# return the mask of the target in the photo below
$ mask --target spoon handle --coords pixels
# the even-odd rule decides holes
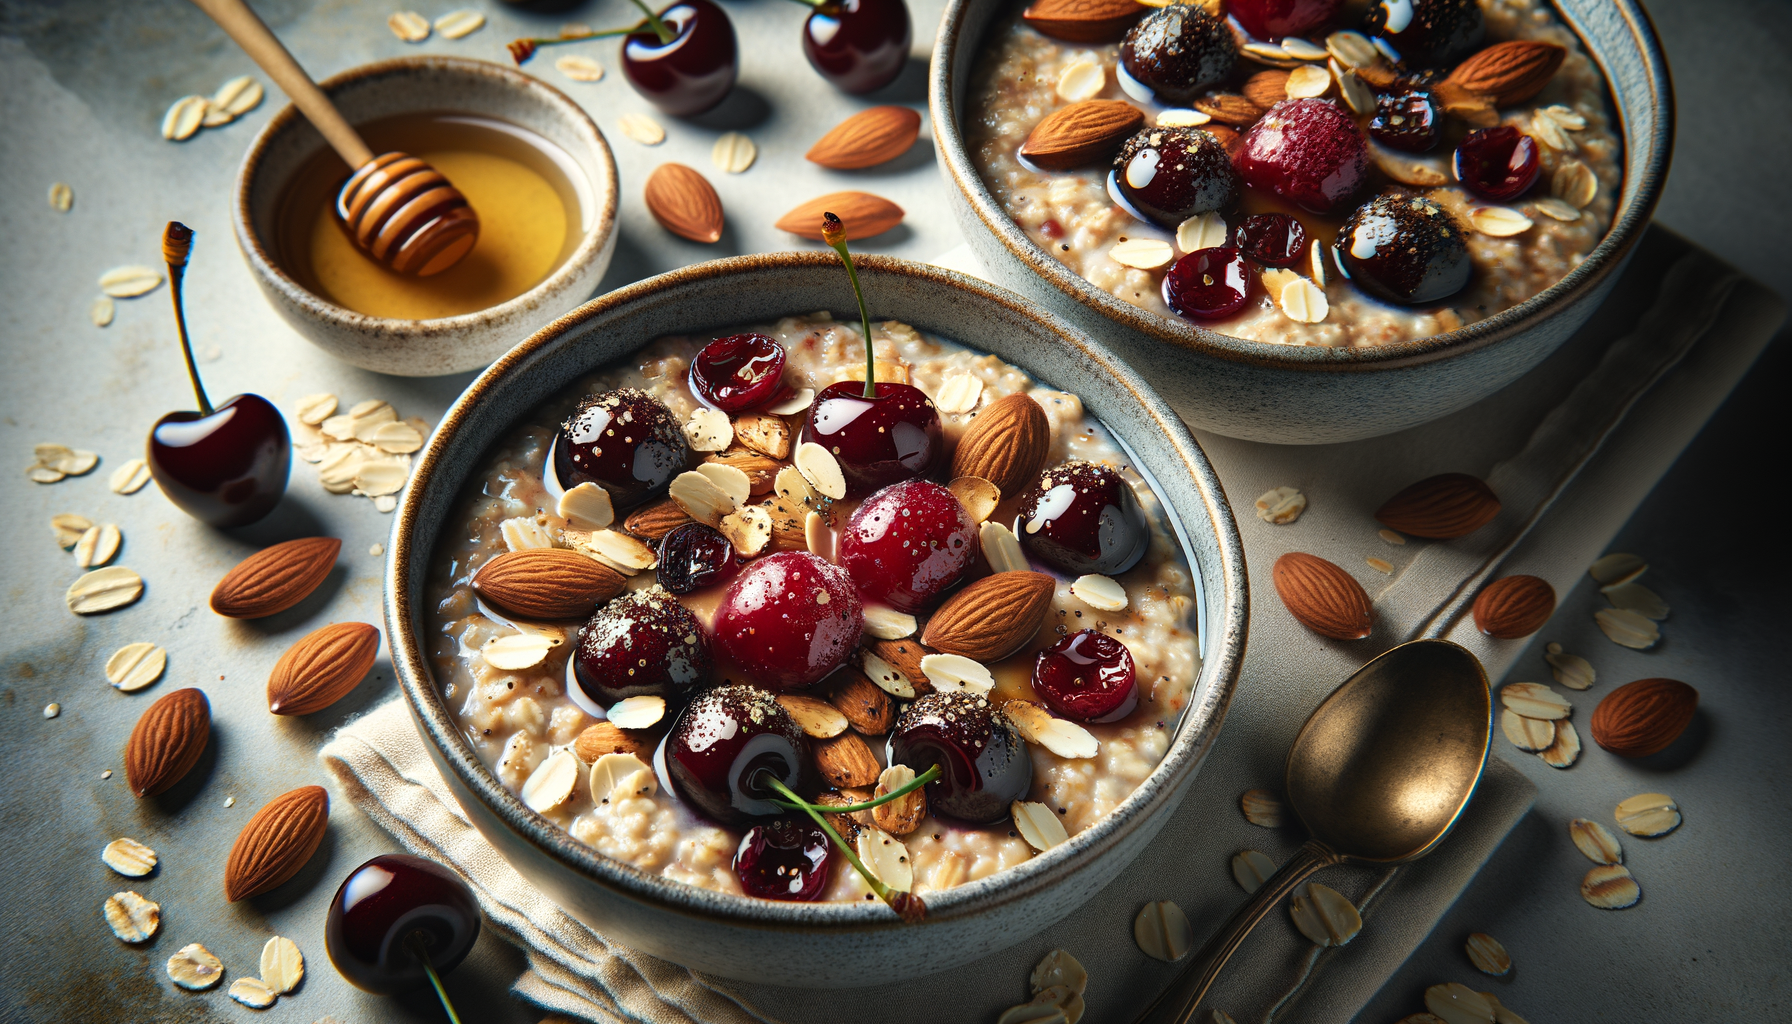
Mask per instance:
[[[1184,967],[1162,995],[1139,1016],[1137,1024],[1189,1024],[1201,1000],[1217,978],[1222,968],[1252,930],[1279,902],[1319,869],[1339,863],[1343,860],[1326,845],[1316,840],[1309,840],[1231,916]]]

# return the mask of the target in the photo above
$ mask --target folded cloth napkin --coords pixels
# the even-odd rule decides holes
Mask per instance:
[[[923,981],[853,992],[853,1014],[867,1020],[985,1020],[1027,996],[1026,971],[1043,953],[1061,945],[1089,966],[1088,1020],[1123,1022],[1168,981],[1173,968],[1142,956],[1131,940],[1131,918],[1147,900],[1174,899],[1193,920],[1198,944],[1245,898],[1228,871],[1233,853],[1251,847],[1281,861],[1302,841],[1297,828],[1261,829],[1244,822],[1237,800],[1246,788],[1277,788],[1287,746],[1314,706],[1370,655],[1419,636],[1446,636],[1476,651],[1497,683],[1524,645],[1480,637],[1466,612],[1484,581],[1518,571],[1541,576],[1565,594],[1752,362],[1784,314],[1777,299],[1721,262],[1659,228],[1650,230],[1608,302],[1577,336],[1526,378],[1472,408],[1401,434],[1334,446],[1279,447],[1201,435],[1238,516],[1251,570],[1252,640],[1224,729],[1183,804],[1151,847],[1095,899],[1043,933],[972,963],[941,950],[940,972]],[[593,1021],[822,1023],[840,1018],[839,997],[705,977],[612,943],[565,914],[521,879],[473,830],[438,777],[405,710],[394,701],[341,730],[321,755],[348,798],[413,851],[456,867],[475,886],[491,924],[526,951],[529,966],[515,992],[546,1008]],[[1451,837],[1426,859],[1394,869],[1332,868],[1317,878],[1357,902],[1365,922],[1362,935],[1345,947],[1320,951],[1298,935],[1284,912],[1272,914],[1244,946],[1207,1001],[1241,1021],[1346,1022],[1412,952],[1529,805],[1535,790],[1516,770],[1495,758],[1471,807]],[[1492,524],[1456,542],[1394,545],[1380,539],[1371,513],[1387,496],[1419,478],[1451,470],[1486,478],[1503,500]],[[1277,556],[1296,549],[1328,557],[1356,575],[1375,598],[1378,625],[1372,638],[1347,644],[1322,640],[1296,625],[1275,597],[1270,570]],[[1298,486],[1311,502],[1298,522],[1274,527],[1254,517],[1255,496],[1276,486]],[[1368,567],[1368,556],[1391,563],[1387,573]]]

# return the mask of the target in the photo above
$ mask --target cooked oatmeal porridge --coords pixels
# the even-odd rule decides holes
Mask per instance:
[[[891,758],[919,773],[939,763],[949,777],[926,785],[926,809],[902,803],[827,817],[884,883],[925,896],[1018,864],[1098,821],[1137,788],[1165,755],[1198,671],[1191,573],[1158,498],[1075,395],[1044,388],[1015,366],[891,321],[874,328],[878,386],[910,384],[939,429],[930,467],[877,490],[861,479],[850,497],[828,497],[852,470],[850,438],[804,444],[806,423],[844,416],[830,383],[858,394],[866,371],[861,330],[823,314],[787,318],[744,335],[660,338],[628,363],[579,380],[499,441],[469,487],[432,564],[432,669],[469,742],[507,788],[596,851],[651,873],[710,889],[740,894],[778,819],[809,827],[803,814],[780,814],[770,792],[745,793],[741,763],[773,747],[803,761],[781,779],[820,804],[865,801],[907,779]],[[541,549],[566,552],[574,572],[617,580],[613,597],[569,620],[524,613],[533,597],[482,571]],[[823,877],[763,867],[790,898],[873,899],[868,882],[813,835],[798,851]],[[771,365],[772,398],[731,416],[696,398],[694,381],[725,397],[703,359],[720,350],[753,387]],[[994,437],[1011,495],[982,480],[943,486],[973,446],[960,444],[975,427]],[[966,789],[940,745],[981,722],[987,729],[966,742],[977,780]],[[709,789],[699,760],[750,734],[726,782]],[[775,612],[780,621],[809,615],[796,642],[754,646]],[[631,471],[603,483],[604,447],[620,437],[636,455]],[[1093,508],[1102,522],[1097,548],[1083,550],[1064,522]],[[1027,434],[1004,435],[1012,422],[1037,425],[1034,465],[1024,467]],[[1005,620],[1014,639],[999,650],[984,641]],[[910,539],[926,567],[909,572]],[[878,574],[901,562],[899,584]],[[746,355],[728,345],[759,337]]]
[[[1097,43],[1054,38],[1040,30],[1079,34],[1023,19],[1021,6],[992,25],[968,92],[964,134],[973,162],[997,201],[1031,240],[1089,282],[1141,308],[1243,338],[1288,345],[1371,346],[1425,337],[1492,316],[1550,287],[1582,262],[1610,227],[1621,182],[1621,143],[1602,73],[1545,0],[1345,2],[1325,23],[1272,39],[1245,27],[1273,4],[1218,0],[1145,9],[1125,39]],[[1265,214],[1295,219],[1300,228],[1295,251],[1282,250],[1285,220],[1257,223],[1249,243],[1239,235],[1246,218]],[[1068,121],[1067,108],[1101,102],[1106,128]],[[1458,31],[1449,44],[1408,39],[1435,22]],[[1219,246],[1230,246],[1231,260],[1183,256]],[[1407,266],[1373,266],[1377,241],[1384,265],[1400,247]],[[1316,170],[1301,165],[1340,149],[1349,153]],[[1310,171],[1314,189],[1342,188],[1316,198],[1297,179]],[[1193,175],[1195,183],[1165,186],[1166,172]],[[1526,83],[1511,66],[1525,59],[1536,77]],[[1396,231],[1403,220],[1423,221],[1411,236]]]

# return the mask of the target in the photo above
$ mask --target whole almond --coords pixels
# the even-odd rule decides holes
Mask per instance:
[[[1492,581],[1477,595],[1472,608],[1474,620],[1481,632],[1496,639],[1519,639],[1533,634],[1549,620],[1556,606],[1556,597],[1552,587],[1546,580],[1531,575],[1515,575]]]
[[[624,531],[644,540],[658,540],[677,527],[694,521],[674,500],[668,498],[646,506],[631,514],[623,524]]]
[[[194,687],[167,693],[148,708],[135,725],[124,749],[123,758],[127,781],[133,793],[139,797],[158,795],[168,790],[191,770],[203,751],[209,737],[210,727],[209,703],[203,692]]]
[[[297,641],[279,658],[266,686],[270,713],[278,715],[305,715],[324,709],[348,694],[363,680],[374,663],[380,644],[380,631],[372,625],[358,622],[344,622],[323,626]]]
[[[1264,110],[1243,95],[1222,93],[1209,95],[1195,100],[1192,104],[1193,108],[1212,117],[1215,121],[1238,127],[1246,127],[1253,124],[1262,116]]]
[[[843,191],[820,196],[794,208],[777,221],[776,228],[816,241],[822,241],[823,214],[831,212],[843,222],[846,240],[857,240],[878,235],[897,226],[905,215],[901,207],[882,197],[858,191]]]
[[[1236,159],[1237,155],[1243,144],[1243,135],[1232,128],[1222,125],[1210,123],[1202,126],[1200,130],[1205,131],[1221,143],[1230,158]]]
[[[1022,13],[1026,24],[1045,35],[1073,42],[1107,42],[1119,39],[1149,8],[1132,0],[1038,0]]]
[[[1052,577],[1043,573],[1015,571],[999,573],[974,581],[945,602],[928,621],[921,642],[941,652],[958,655],[989,665],[1015,652],[1033,638],[1049,613],[1056,584]]]
[[[1012,394],[997,401],[980,413],[962,437],[954,454],[950,477],[979,477],[994,484],[1004,498],[1019,495],[1039,474],[1049,454],[1051,441],[1049,420],[1037,402],[1025,394]]]
[[[1087,100],[1068,105],[1052,112],[1036,124],[1020,148],[1020,155],[1036,166],[1049,170],[1068,170],[1110,159],[1123,141],[1144,125],[1144,112],[1129,103],[1107,100]]]
[[[1691,722],[1698,704],[1698,691],[1684,682],[1663,678],[1646,678],[1629,683],[1611,692],[1596,707],[1589,723],[1594,742],[1616,755],[1631,758],[1644,757],[1657,753],[1671,745]]]
[[[606,721],[593,724],[585,729],[574,739],[573,751],[582,763],[593,764],[602,756],[613,753],[638,754],[643,750],[639,742],[614,724]]]
[[[894,717],[894,703],[888,694],[876,685],[860,671],[850,666],[843,666],[829,677],[828,701],[844,714],[853,729],[865,735],[882,735],[890,730]],[[917,658],[915,668],[919,671]]]
[[[724,226],[724,215],[720,200],[712,185],[698,172],[683,164],[667,163],[661,165],[651,173],[645,185],[644,196],[648,210],[666,231],[695,242],[712,244],[720,239]]]
[[[932,688],[920,666],[921,659],[927,655],[940,652],[930,649],[914,638],[891,640],[873,638],[866,636],[863,642],[865,649],[901,673],[919,694],[931,692]]]
[[[836,788],[871,786],[876,784],[881,768],[865,741],[857,732],[849,730],[829,739],[811,741],[811,749],[814,761],[827,784]]]
[[[1535,96],[1553,77],[1563,62],[1567,51],[1561,46],[1537,40],[1508,40],[1493,44],[1463,61],[1444,79],[1447,85],[1470,93],[1490,97],[1496,106],[1507,106]]]
[[[755,495],[765,494],[772,491],[777,472],[784,465],[776,459],[743,446],[735,446],[725,451],[712,453],[705,457],[704,462],[731,466],[739,469],[748,477],[749,493]]]
[[[1487,485],[1476,477],[1459,473],[1446,473],[1420,480],[1395,494],[1375,512],[1374,519],[1397,532],[1428,539],[1451,539],[1467,535],[1490,522],[1500,512],[1500,500]]]
[[[578,552],[556,548],[531,548],[500,554],[479,569],[471,582],[477,595],[502,611],[527,619],[546,620],[584,618],[590,614],[597,604],[619,595],[626,586],[624,575]]]
[[[1280,557],[1274,564],[1272,574],[1277,593],[1294,618],[1313,631],[1340,640],[1359,639],[1370,635],[1372,618],[1371,603],[1363,587],[1343,569],[1330,561],[1306,553],[1290,552]]]
[[[241,619],[266,617],[293,607],[316,589],[327,577],[333,567],[341,546],[339,538],[311,537],[279,543],[263,549],[242,560],[222,578],[211,593],[210,605],[216,614]]]
[[[856,170],[882,164],[901,155],[911,147],[918,137],[921,120],[919,112],[903,106],[878,106],[861,111],[849,117],[822,136],[806,154],[806,159],[822,166],[838,170]]]
[[[1290,76],[1290,71],[1278,69],[1266,69],[1251,76],[1241,88],[1242,95],[1256,106],[1265,110],[1287,98],[1286,86]]]
[[[269,891],[293,877],[309,860],[322,840],[328,821],[328,795],[322,787],[313,785],[291,790],[275,798],[255,813],[238,836],[229,854],[225,870],[224,887],[227,900],[233,902]]]

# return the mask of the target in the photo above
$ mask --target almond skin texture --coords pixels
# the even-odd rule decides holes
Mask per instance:
[[[748,478],[750,495],[762,495],[770,492],[773,488],[777,472],[784,466],[779,460],[743,446],[737,446],[723,452],[713,453],[705,457],[704,462],[727,465],[740,469]]]
[[[1244,96],[1236,94],[1214,94],[1194,100],[1192,108],[1208,115],[1220,123],[1242,128],[1253,124],[1263,115],[1263,110]]]
[[[270,712],[277,715],[305,715],[324,709],[348,694],[364,679],[374,663],[380,644],[380,631],[369,623],[345,622],[328,625],[312,632],[291,646],[277,662],[268,682],[267,695]]]
[[[1664,750],[1676,740],[1692,720],[1698,704],[1698,690],[1682,682],[1664,678],[1646,678],[1629,683],[1609,693],[1595,709],[1590,721],[1590,728],[1594,741],[1609,752],[1628,758],[1646,757]]]
[[[854,114],[823,135],[806,154],[806,159],[821,166],[839,170],[856,170],[878,165],[900,156],[912,146],[918,137],[921,121],[920,113],[905,106],[878,106]]]
[[[655,219],[669,232],[695,242],[708,244],[720,240],[724,226],[724,217],[721,202],[712,185],[699,173],[688,166],[676,163],[666,163],[655,169],[647,180],[644,193],[646,206]]]
[[[1563,62],[1566,51],[1558,45],[1535,40],[1509,40],[1496,43],[1467,58],[1444,79],[1448,85],[1469,93],[1489,97],[1496,106],[1507,106],[1535,96],[1553,77]]]
[[[1245,98],[1258,107],[1266,110],[1287,98],[1286,86],[1290,76],[1289,71],[1278,69],[1266,69],[1252,75],[1242,87],[1241,91]]]
[[[1068,170],[1110,159],[1122,142],[1144,125],[1144,113],[1129,103],[1107,100],[1087,100],[1062,107],[1043,118],[1032,130],[1019,150],[1021,155],[1036,166],[1050,170]]]
[[[324,788],[313,785],[288,791],[262,807],[245,826],[232,847],[226,865],[224,886],[227,900],[233,902],[270,891],[294,876],[313,855],[327,829],[328,797]]]
[[[315,590],[328,577],[342,544],[338,538],[313,537],[294,540],[270,546],[246,558],[226,574],[213,590],[210,603],[214,612],[227,617],[245,619],[265,617],[293,607]]]
[[[1371,603],[1363,587],[1342,568],[1331,562],[1310,554],[1291,552],[1282,556],[1275,562],[1272,575],[1277,593],[1296,620],[1321,635],[1340,640],[1360,639],[1369,635],[1372,628]]]
[[[1039,0],[1022,13],[1026,24],[1045,35],[1072,42],[1105,42],[1117,40],[1147,11],[1146,7],[1132,0]]]
[[[166,694],[148,708],[135,725],[124,749],[124,763],[127,780],[133,793],[139,797],[160,795],[177,783],[197,762],[209,738],[210,726],[209,702],[200,689],[186,688]]]
[[[1472,533],[1495,518],[1501,507],[1499,499],[1487,485],[1476,477],[1459,473],[1446,473],[1421,480],[1398,492],[1376,511],[1374,518],[1396,532],[1427,539],[1452,539]]]
[[[1549,620],[1556,606],[1556,597],[1550,583],[1538,577],[1527,575],[1515,575],[1496,580],[1484,587],[1473,603],[1473,618],[1481,632],[1496,639],[1519,639],[1533,634]]]
[[[566,549],[538,548],[502,553],[480,568],[471,583],[476,594],[500,610],[527,619],[552,620],[588,617],[598,603],[619,595],[626,586],[626,578],[616,571],[584,555]]]
[[[624,531],[644,540],[659,540],[678,526],[694,521],[676,502],[669,498],[644,507],[630,515],[623,525]]]
[[[852,729],[866,735],[880,736],[889,731],[894,719],[894,703],[889,695],[858,670],[850,666],[844,666],[829,677],[830,687],[827,700],[846,717]],[[917,658],[915,665],[917,673],[919,669]]]
[[[611,722],[599,722],[587,727],[575,739],[573,747],[576,756],[584,763],[591,764],[606,754],[615,753],[638,754],[642,752],[641,744]]]
[[[882,769],[863,738],[856,732],[849,730],[831,739],[810,741],[814,762],[828,785],[838,788],[869,786],[875,785]]]
[[[960,655],[985,664],[997,662],[1018,650],[1035,636],[1051,607],[1056,581],[1044,573],[1016,571],[999,573],[972,582],[942,605],[928,622],[921,638],[925,645],[944,653]]]
[[[923,646],[921,642],[912,637],[898,640],[867,638],[863,641],[865,649],[902,673],[909,681],[918,694],[932,693],[932,687],[921,670],[920,661],[926,655],[939,652]]]
[[[850,241],[871,237],[892,229],[900,223],[905,215],[902,208],[889,200],[864,192],[846,191],[824,195],[797,206],[777,221],[776,228],[815,241],[822,241],[823,213],[832,212],[844,223],[845,238]]]
[[[976,476],[994,483],[1003,498],[1020,495],[1042,470],[1050,449],[1050,425],[1043,409],[1028,395],[1014,394],[1000,399],[978,414],[961,439],[953,457],[951,477]]]

